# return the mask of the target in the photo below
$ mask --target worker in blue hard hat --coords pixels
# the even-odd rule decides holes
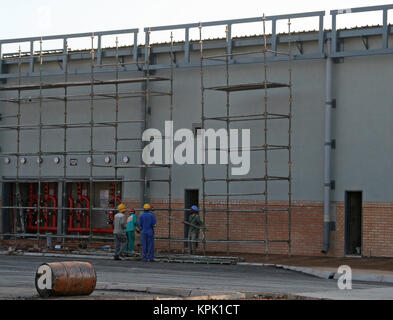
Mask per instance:
[[[140,216],[138,225],[141,229],[142,247],[142,261],[149,261],[154,262],[154,229],[157,223],[156,218],[153,212],[151,212],[151,208],[150,204],[146,204],[143,206],[144,212]]]
[[[190,254],[194,254],[196,253],[196,249],[199,237],[199,234],[200,230],[205,228],[204,224],[201,220],[199,214],[199,209],[197,206],[193,205],[190,209],[190,214],[188,223],[189,223],[188,237],[189,245],[188,244],[189,252]]]

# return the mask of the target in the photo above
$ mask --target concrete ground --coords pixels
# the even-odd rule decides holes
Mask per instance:
[[[289,297],[308,297],[322,299],[393,299],[393,284],[386,284],[373,282],[353,281],[353,289],[344,291],[338,289],[336,279],[323,279],[302,273],[285,269],[258,265],[183,264],[177,263],[126,261],[116,261],[109,259],[98,259],[51,257],[12,256],[0,255],[0,299],[27,299],[38,298],[34,285],[34,278],[37,267],[44,262],[75,260],[91,262],[95,267],[97,274],[97,288],[89,298],[94,299],[146,299],[159,298],[163,299],[191,297],[213,297],[234,299],[247,298],[258,296],[267,297],[271,293],[289,295]]]

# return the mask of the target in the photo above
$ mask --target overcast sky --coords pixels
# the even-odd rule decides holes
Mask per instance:
[[[264,13],[268,15],[276,15],[290,13],[348,8],[375,5],[389,4],[393,2],[381,0],[374,1],[366,0],[331,0],[327,1],[291,0],[196,0],[192,1],[184,0],[140,0],[136,1],[132,0],[16,0],[8,1],[0,0],[2,16],[0,20],[0,39],[59,34],[99,31],[117,29],[140,28],[143,33],[143,27],[237,18],[243,18],[260,16]],[[338,26],[349,26],[370,24],[378,24],[382,22],[381,13],[355,14],[339,16]],[[316,29],[318,25],[316,19],[302,20],[293,21],[293,28],[298,30],[311,29]],[[234,31],[240,34],[251,34],[260,33],[260,26],[245,26]],[[157,41],[167,39],[168,35],[162,35],[162,38],[152,39]],[[389,21],[393,22],[393,10],[390,10]],[[326,28],[331,26],[326,20]],[[144,41],[141,33],[139,40]],[[212,31],[213,36],[218,34]]]

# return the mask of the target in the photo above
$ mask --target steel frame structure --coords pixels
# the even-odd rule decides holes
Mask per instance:
[[[288,35],[276,33],[276,22],[284,19],[318,18],[318,28],[313,32],[300,32],[292,34],[292,42],[300,44],[315,41],[319,42],[317,50],[306,54],[300,49],[298,53],[293,52],[292,59],[297,60],[335,58],[392,54],[393,48],[388,48],[388,37],[393,34],[393,29],[388,23],[388,12],[393,9],[393,4],[389,5],[371,6],[338,10],[331,10],[328,16],[332,26],[331,30],[324,30],[325,11],[320,11],[281,15],[267,16],[265,21],[272,21],[272,33],[267,39],[267,43],[274,51],[279,43],[283,44],[288,42]],[[145,42],[142,49],[138,44],[138,29],[115,30],[94,33],[98,37],[97,58],[99,64],[103,57],[116,57],[116,48],[103,49],[101,45],[101,38],[106,35],[121,34],[134,34],[134,46],[119,48],[118,53],[119,57],[132,56],[135,63],[137,55],[146,55],[149,45],[151,55],[171,52],[184,54],[184,61],[174,63],[174,68],[191,67],[199,67],[199,61],[191,61],[190,52],[199,52],[199,42],[190,40],[190,30],[200,27],[223,26],[228,26],[228,45],[225,39],[205,43],[205,49],[223,49],[227,48],[228,54],[232,53],[233,49],[246,47],[263,45],[264,38],[260,37],[242,38],[232,38],[232,25],[252,23],[260,21],[261,17],[236,19],[166,26],[144,27],[145,37]],[[34,63],[37,58],[34,54],[34,43],[40,41],[41,37],[28,37],[24,38],[0,40],[0,54],[3,58],[0,63],[0,79],[4,80],[19,77],[17,73],[11,74],[6,72],[6,65],[18,64],[18,53],[2,55],[2,47],[6,44],[16,44],[24,42],[30,42],[30,52],[22,52],[22,62],[30,65],[29,71],[22,73],[22,76],[38,77],[39,73],[34,71]],[[78,33],[42,37],[43,40],[63,40],[63,47],[56,50],[50,50],[51,54],[43,55],[43,62],[58,62],[66,65],[69,60],[90,60],[90,52],[82,51],[66,53],[66,43],[68,39],[85,37],[89,37],[91,33]],[[337,29],[337,17],[341,15],[366,12],[381,12],[381,26],[349,29],[341,30]],[[149,41],[151,31],[183,30],[185,37],[184,43],[177,43],[171,48],[170,44],[153,47]],[[366,45],[361,50],[344,50],[339,44],[347,39],[381,36],[381,46],[372,50]],[[263,62],[262,58],[238,58],[230,60],[230,64],[251,63]],[[170,64],[162,64],[154,63],[149,66],[149,70],[170,69]],[[115,66],[106,65],[95,73],[110,73],[115,71]],[[135,64],[122,66],[122,71],[135,71],[141,68]],[[286,60],[288,57],[276,55],[268,58],[268,62]],[[331,40],[332,48],[328,53],[325,49],[325,40]],[[43,76],[52,75],[64,75],[64,69],[58,72],[42,73]],[[78,69],[78,74],[91,74],[89,69]],[[211,61],[209,65],[225,64],[225,62]],[[75,70],[68,72],[72,74]]]
[[[146,111],[149,109],[151,96],[170,96],[170,116],[172,120],[173,104],[173,70],[177,68],[203,68],[211,66],[221,66],[227,69],[230,65],[237,64],[262,63],[265,67],[269,62],[351,57],[393,54],[393,48],[388,47],[388,38],[393,34],[393,30],[388,23],[388,12],[393,9],[393,4],[330,11],[331,30],[324,30],[325,11],[321,11],[271,16],[237,19],[145,28],[145,43],[138,47],[138,29],[115,30],[101,32],[72,34],[0,40],[0,80],[4,85],[0,86],[0,91],[17,91],[17,97],[0,99],[4,103],[15,103],[18,109],[15,115],[2,115],[2,119],[15,117],[16,125],[1,125],[0,130],[15,130],[17,134],[17,152],[1,152],[0,157],[13,157],[17,158],[16,179],[2,178],[2,182],[14,182],[18,185],[32,180],[19,176],[20,156],[31,156],[58,155],[64,157],[64,175],[57,181],[75,181],[67,177],[67,156],[76,155],[98,155],[109,154],[114,155],[117,161],[119,152],[141,152],[143,145],[137,150],[121,150],[117,144],[124,139],[118,136],[118,124],[140,125],[144,128],[148,127],[149,121],[146,113],[145,119],[121,121],[117,118],[119,100],[132,97],[141,98]],[[95,127],[113,127],[115,131],[115,144],[113,150],[94,150],[92,141],[89,150],[81,151],[67,150],[67,142],[65,138],[63,149],[56,152],[43,152],[40,139],[38,152],[31,153],[19,151],[21,130],[38,130],[40,138],[45,130],[62,128],[66,137],[67,130],[82,128],[90,128],[92,140]],[[89,183],[91,187],[94,182],[126,182],[141,183],[146,188],[148,182],[168,183],[169,187],[169,207],[155,209],[169,211],[168,238],[160,240],[171,242],[184,242],[171,236],[171,221],[177,220],[170,215],[173,210],[185,210],[171,208],[171,189],[172,179],[171,166],[144,165],[136,166],[119,166],[116,161],[114,166],[106,166],[115,170],[113,179],[93,177],[93,167],[100,166],[91,162]],[[21,105],[25,103],[38,103],[41,112],[43,103],[49,101],[64,101],[64,123],[43,124],[41,118],[38,124],[25,125],[21,123]],[[344,14],[376,11],[382,14],[382,26],[337,30],[337,16]],[[278,34],[276,29],[277,21],[299,19],[304,18],[318,18],[318,29],[313,32],[301,32],[290,34]],[[237,38],[232,36],[233,25],[261,22],[272,22],[272,34],[247,38]],[[67,103],[73,101],[85,101],[90,103],[91,122],[68,123]],[[101,99],[115,100],[116,121],[93,122],[94,102]],[[190,40],[190,30],[223,25],[226,29],[226,39],[198,41]],[[172,31],[183,30],[185,38],[184,42],[174,44],[172,33],[170,43],[158,46],[150,43],[150,33],[158,31]],[[339,44],[348,39],[376,37],[381,36],[381,46],[372,50],[365,44],[363,49],[346,51]],[[120,34],[131,34],[133,38],[133,45],[128,47],[119,47],[117,42],[115,47],[103,49],[101,37]],[[201,50],[203,42],[203,50],[220,49],[226,51],[225,59],[208,59],[202,56],[200,60],[192,61],[190,52],[197,52]],[[92,50],[68,51],[68,39],[91,37],[92,43]],[[254,46],[263,48],[263,57],[251,57],[236,54],[233,50]],[[2,54],[5,44],[19,44],[25,42],[30,43],[30,51]],[[118,176],[119,168],[141,169],[141,178],[128,180]],[[155,168],[168,168],[168,179],[149,180],[147,172]],[[155,81],[170,81],[170,92],[156,92],[150,89],[150,84]],[[47,40],[62,40],[63,47],[46,52],[42,50],[42,42]],[[297,43],[300,52],[283,55],[277,49],[278,45]],[[119,85],[123,83],[143,83],[142,90],[130,92],[119,92]],[[90,87],[90,94],[82,95],[70,95],[67,88],[76,86]],[[90,68],[70,70],[68,63],[77,60],[90,61]],[[41,66],[48,62],[58,62],[61,66],[61,71],[45,72]],[[109,94],[100,94],[95,92],[95,86],[115,85],[115,91]],[[317,49],[313,52],[304,53],[301,49],[301,43],[318,42]],[[21,97],[21,91],[39,89],[39,95],[27,101]],[[51,88],[64,88],[64,96],[52,96],[44,95],[44,91]],[[170,69],[171,77],[167,79],[152,76],[152,71]],[[131,71],[142,72],[142,77],[129,79],[119,79],[122,73]],[[170,54],[170,63],[156,63],[152,57],[159,54]],[[90,81],[70,81],[70,75],[90,75]],[[46,83],[43,78],[62,75],[65,81]],[[106,81],[96,81],[95,76],[104,74],[115,75],[113,79]],[[1,206],[5,209],[23,210],[31,208],[19,204],[15,206]],[[23,84],[22,79],[40,79],[34,86]],[[202,115],[202,120],[224,120],[228,127],[231,120],[227,115],[217,119],[205,119]],[[103,64],[103,58],[116,58],[116,64]],[[239,240],[217,240],[211,239],[204,242],[243,242]],[[268,91],[269,85],[266,78],[263,85],[259,84],[261,90]],[[17,73],[8,73],[9,65],[17,65]],[[174,56],[179,53],[184,55],[184,61],[175,61]],[[38,239],[45,235],[20,233],[19,236],[34,236]],[[126,57],[132,57],[132,63],[122,63],[118,61]],[[102,238],[92,236],[91,232],[86,236],[77,236],[85,239]],[[7,80],[17,80],[17,85],[7,86]],[[331,49],[327,51],[324,44],[328,39],[331,43]],[[40,42],[39,55],[34,50],[34,44]],[[230,97],[230,91],[215,87],[209,89],[222,90]],[[27,72],[22,72],[22,65],[30,65]],[[46,181],[39,170],[38,175],[39,181]],[[52,235],[63,239],[71,237],[66,235]],[[90,212],[103,209],[90,206]],[[260,120],[267,122],[266,111]],[[59,210],[66,211],[70,209],[63,205]],[[98,41],[97,47],[93,48],[95,37]],[[262,150],[267,154],[270,149],[266,147]],[[141,140],[139,136],[127,139]],[[38,60],[39,70],[34,69]],[[268,246],[268,238],[262,241]],[[148,198],[148,193],[144,192],[144,198]],[[224,197],[231,197],[228,191]],[[226,176],[225,180],[228,184],[230,180]],[[207,209],[203,205],[204,215]],[[290,151],[290,136],[288,147]],[[291,120],[291,116],[285,118]]]
[[[13,221],[13,232],[0,234],[4,236],[11,236],[15,239],[29,237],[36,237],[37,241],[48,236],[40,233],[41,200],[37,200],[37,207],[24,206],[21,201],[20,183],[38,183],[37,198],[42,199],[42,182],[54,181],[62,184],[62,206],[45,208],[49,210],[58,210],[62,212],[62,228],[64,228],[67,215],[73,208],[65,205],[67,197],[66,184],[83,180],[89,184],[89,198],[94,199],[94,182],[113,182],[115,187],[114,195],[118,194],[118,183],[136,183],[144,185],[144,193],[140,201],[148,201],[148,194],[146,185],[153,182],[164,183],[168,185],[168,207],[164,209],[171,215],[171,183],[172,165],[148,165],[143,163],[136,165],[120,164],[119,153],[132,152],[143,154],[142,132],[149,126],[148,111],[150,107],[150,96],[157,96],[169,97],[169,118],[173,119],[173,70],[170,74],[170,78],[152,77],[149,67],[151,57],[149,51],[143,61],[139,61],[135,50],[131,64],[145,67],[138,70],[143,73],[143,77],[120,79],[120,67],[126,63],[120,62],[118,40],[116,36],[115,58],[114,69],[114,77],[110,80],[100,80],[96,78],[96,70],[108,66],[102,62],[102,52],[99,48],[97,58],[94,42],[96,36],[93,32],[91,36],[90,65],[90,80],[84,81],[70,81],[68,66],[68,44],[64,39],[64,55],[63,61],[64,81],[50,83],[44,82],[42,44],[44,40],[40,38],[40,49],[38,53],[32,52],[33,56],[30,60],[30,69],[34,64],[35,60],[39,59],[39,83],[29,84],[22,83],[27,76],[22,73],[23,58],[20,48],[18,54],[18,77],[16,85],[3,86],[1,90],[7,92],[17,92],[17,98],[0,99],[4,103],[10,103],[18,105],[17,114],[7,115],[6,118],[16,118],[16,124],[0,126],[0,131],[16,131],[16,152],[0,152],[0,158],[16,157],[16,177],[2,177],[1,183],[15,183],[16,189],[16,204],[8,206],[3,205],[2,209],[12,209]],[[142,119],[119,120],[119,100],[130,98],[141,98],[144,112]],[[87,128],[90,132],[89,136],[90,146],[89,150],[80,151],[68,150],[67,131],[76,128]],[[90,157],[88,177],[77,179],[67,175],[68,161],[72,155],[85,155]],[[64,123],[58,123],[44,124],[42,120],[44,102],[52,101],[64,102]],[[42,175],[42,156],[50,155],[63,156],[63,177],[50,178]],[[44,132],[52,129],[62,129],[64,137],[63,150],[48,152],[42,149],[42,139]],[[114,145],[112,150],[94,150],[94,130],[101,127],[108,127],[114,129],[113,137]],[[86,102],[89,106],[90,122],[70,122],[68,115],[68,105],[70,101]],[[95,100],[108,99],[114,101],[114,121],[94,121]],[[38,152],[20,152],[20,134],[22,130],[38,131]],[[31,179],[20,176],[20,159],[22,157],[37,157],[38,170],[37,177]],[[27,125],[21,125],[21,104],[38,104],[39,122]],[[37,210],[37,233],[27,233],[24,227],[25,216],[24,211],[30,209]],[[107,239],[113,238],[93,235],[92,223],[89,223],[88,235],[75,234],[67,236],[64,231],[59,234],[51,234],[51,237],[66,239]],[[119,137],[119,124],[130,126],[140,125],[142,133],[136,136]],[[118,169],[140,169],[140,179],[126,179],[118,174]],[[154,169],[168,169],[168,179],[150,179],[147,171]],[[150,83],[155,81],[171,82],[169,92],[160,92],[152,90]],[[93,170],[96,167],[113,169],[113,178],[104,177],[100,178],[95,176]],[[119,84],[143,84],[142,90],[120,93]],[[100,165],[93,160],[96,155],[110,155],[114,157],[113,164]],[[68,88],[80,86],[87,88],[88,93],[76,95],[69,95]],[[91,200],[89,207],[80,209],[89,211],[91,216],[95,211],[112,211],[114,208],[97,208]],[[137,141],[141,145],[137,148],[119,148],[119,143],[123,141]],[[95,92],[95,86],[115,86],[113,92],[101,94]],[[29,99],[21,98],[21,91],[39,90],[39,95]],[[44,95],[45,89],[63,88],[65,94],[59,95]],[[98,42],[100,45],[102,35],[113,34],[106,32],[98,35]],[[86,36],[86,34],[79,34],[74,36]],[[133,30],[135,40],[137,32]],[[116,34],[125,32],[114,31]],[[20,219],[19,228],[17,219]]]
[[[202,130],[206,128],[206,123],[212,121],[225,122],[226,132],[230,132],[231,126],[234,122],[241,123],[255,121],[263,128],[264,136],[263,143],[246,148],[242,145],[239,150],[253,153],[262,151],[264,155],[264,177],[234,178],[230,176],[230,164],[227,160],[225,176],[210,176],[206,169],[206,163],[202,162],[202,197],[203,219],[206,223],[207,212],[226,212],[226,237],[227,251],[229,255],[229,247],[232,240],[230,236],[230,214],[240,211],[232,208],[231,201],[239,197],[251,196],[262,196],[264,203],[263,208],[246,211],[258,213],[264,215],[265,239],[246,239],[250,242],[265,243],[265,253],[269,254],[269,242],[286,242],[288,246],[288,255],[291,255],[291,200],[292,196],[291,187],[291,172],[292,162],[291,158],[292,106],[291,28],[291,22],[288,18],[288,52],[278,51],[276,46],[272,44],[270,49],[267,44],[266,25],[267,18],[263,16],[261,20],[263,27],[263,36],[264,42],[261,49],[247,52],[234,53],[230,51],[230,26],[226,25],[226,40],[227,44],[226,53],[213,55],[205,54],[203,50],[202,23],[199,28],[200,38],[200,65],[201,87],[201,112]],[[259,55],[263,56],[262,83],[252,83],[232,84],[229,71],[230,61],[238,56],[252,55]],[[231,95],[237,93],[252,90],[260,90],[265,93],[259,114],[253,114],[231,115]],[[270,55],[276,56],[283,55],[288,56],[288,79],[284,82],[269,82],[267,57]],[[205,63],[214,60],[225,60],[225,85],[210,87],[205,87]],[[288,192],[287,207],[273,210],[269,201],[269,184],[283,181],[288,181]],[[216,91],[225,93],[226,99],[225,107],[226,111],[224,115],[220,116],[209,117],[206,108],[206,91]],[[284,239],[269,239],[269,230],[270,226],[268,216],[273,213],[278,214],[287,214],[288,222],[288,236]],[[276,145],[269,143],[268,121],[288,121],[288,145]],[[279,114],[270,110],[268,92],[272,88],[288,88],[288,112]],[[288,171],[281,176],[271,176],[269,168],[270,161],[269,154],[278,150],[288,150]],[[246,183],[251,181],[264,183],[262,192],[259,186],[253,193],[232,193],[230,186],[234,183]],[[216,197],[225,198],[224,209],[208,208],[207,199]],[[225,193],[207,193],[208,185],[216,182],[225,182]],[[228,160],[231,152],[240,152],[237,148],[232,150],[229,146],[225,149],[218,148],[214,151],[224,151]],[[206,242],[210,241],[205,236],[203,238],[204,250],[206,250]],[[209,150],[202,142],[202,149]]]

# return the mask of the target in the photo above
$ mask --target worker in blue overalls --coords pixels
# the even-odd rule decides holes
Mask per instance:
[[[156,217],[151,211],[150,213],[151,207],[149,204],[145,204],[143,208],[144,210],[139,219],[139,223],[138,224],[141,229],[142,245],[142,251],[143,255],[142,257],[142,261],[149,261],[154,262],[154,229],[156,226]]]

